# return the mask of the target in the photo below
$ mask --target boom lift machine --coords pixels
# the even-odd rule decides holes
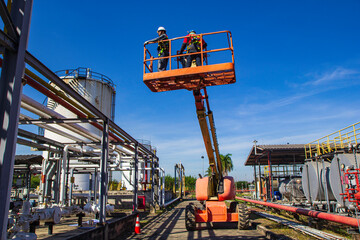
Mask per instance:
[[[235,186],[233,177],[223,175],[213,115],[209,103],[206,87],[211,86],[235,83],[234,53],[233,48],[232,36],[230,30],[210,33],[193,35],[199,37],[201,43],[204,36],[209,37],[213,35],[222,35],[227,37],[228,46],[224,48],[209,50],[203,48],[201,44],[199,53],[189,53],[182,55],[171,55],[172,43],[176,40],[183,39],[187,37],[181,37],[165,40],[163,41],[169,41],[169,56],[165,57],[169,59],[169,71],[154,72],[152,67],[155,60],[163,59],[160,57],[156,58],[152,57],[149,50],[144,45],[144,70],[143,81],[148,86],[151,91],[156,92],[168,91],[180,89],[186,89],[192,91],[195,99],[196,111],[211,169],[211,176],[205,177],[200,176],[196,183],[196,196],[197,200],[203,203],[203,208],[199,208],[192,204],[187,205],[185,210],[186,214],[185,217],[186,229],[192,231],[196,229],[196,223],[207,222],[238,222],[238,229],[246,229],[249,224],[249,212],[245,204],[239,204],[235,201],[231,201],[228,207],[224,200],[235,200]],[[197,66],[186,68],[179,68],[179,61],[181,57],[195,54],[200,54],[202,66]],[[231,53],[231,62],[219,63],[208,65],[208,59],[209,53],[216,53],[221,52]],[[178,61],[177,67],[173,67],[171,63],[172,58]]]

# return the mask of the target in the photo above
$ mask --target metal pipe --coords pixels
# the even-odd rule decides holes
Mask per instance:
[[[70,186],[69,199],[68,206],[71,206],[72,204],[73,186],[74,188],[74,178],[73,180],[74,176],[74,168],[72,168],[71,171],[71,182]]]
[[[70,135],[70,134],[60,130],[60,129],[55,128],[46,124],[33,124],[35,125],[48,130],[52,132],[56,133],[70,139],[75,141],[78,142],[82,142],[83,140],[72,135]],[[33,120],[33,119],[23,114],[20,114],[20,119],[22,120],[24,119]]]
[[[107,174],[108,174],[107,170],[107,166],[109,155],[109,129],[108,118],[105,118],[103,125],[102,146],[101,153],[100,174],[101,172],[100,178],[101,176],[100,187],[100,195],[99,202],[100,210],[99,219],[101,224],[104,224],[106,220],[106,199],[107,193],[108,179]]]
[[[176,176],[177,164],[175,164],[174,169],[174,195],[176,195],[176,184],[177,186]]]
[[[93,198],[95,203],[97,202],[97,197],[98,181],[98,177],[97,168],[95,168],[94,171],[94,194]]]
[[[65,182],[66,182],[67,162],[68,158],[68,152],[69,150],[79,152],[83,151],[81,150],[83,149],[76,148],[69,145],[66,145],[63,150],[62,162],[61,181],[61,185],[60,190],[61,188],[60,197],[60,202],[63,204],[65,204],[66,190]]]
[[[155,191],[154,193],[155,184],[154,167],[154,160],[155,159],[151,158],[151,163],[150,161],[151,169],[151,202],[154,209],[155,212]]]
[[[268,155],[268,159],[269,175],[269,181],[270,189],[269,187],[270,197],[270,201],[272,201],[273,197],[273,188],[272,173],[271,155],[271,153],[269,150]]]
[[[238,197],[236,197],[236,199],[256,204],[287,211],[315,218],[317,218],[330,221],[355,227],[358,227],[358,220],[355,218],[343,216],[327,213],[316,211],[288,206],[283,206],[285,205],[271,203],[242,198]]]
[[[258,163],[259,175],[259,194],[260,194],[259,198],[261,199],[261,198],[263,194],[262,190],[263,190],[262,186],[261,173],[261,166],[260,159],[258,159]]]
[[[179,200],[181,198],[179,197],[176,198],[164,204],[164,207],[166,207],[171,204]]]
[[[165,203],[165,170],[163,168],[159,168],[161,169],[163,173],[162,178],[162,204],[164,207]]]
[[[43,86],[38,83],[34,80],[28,76],[25,76],[26,79],[28,83],[32,87],[45,95],[50,98],[53,99],[67,109],[81,118],[88,118],[88,116],[72,106],[72,105],[65,101],[61,98]],[[89,123],[101,131],[103,130],[102,126],[97,123],[91,122]],[[112,137],[112,139],[116,139],[119,142],[124,142],[124,141],[113,134],[109,132],[110,137]]]
[[[254,166],[254,176],[255,190],[255,198],[258,199],[258,195],[257,182],[256,167],[254,164],[253,168]]]
[[[42,164],[41,175],[40,188],[42,192],[42,195],[39,196],[39,201],[40,203],[44,203],[45,194],[46,184],[46,176],[49,172],[51,165],[50,163],[49,165],[49,160],[50,152],[47,152],[47,156],[46,159],[43,160]]]
[[[134,169],[134,188],[133,205],[133,211],[136,212],[137,212],[138,202],[138,169],[138,143],[135,143],[135,154],[134,158],[135,162]]]
[[[55,172],[57,164],[55,163],[50,162],[50,167],[48,171],[47,172],[45,179],[45,189],[43,194],[44,196],[44,201],[45,203],[49,202],[50,199],[48,198],[51,198],[51,186],[52,178]],[[45,197],[46,196],[48,197]]]
[[[41,117],[47,118],[52,117],[61,119],[65,118],[64,116],[50,109],[29,97],[23,94],[21,98],[22,101],[21,106],[25,109],[30,111],[40,116]],[[82,136],[93,141],[98,141],[101,139],[100,136],[90,132],[90,131],[77,124],[58,124],[61,126]]]

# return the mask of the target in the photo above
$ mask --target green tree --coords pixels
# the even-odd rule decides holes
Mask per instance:
[[[185,176],[185,186],[187,190],[195,190],[195,187],[197,178],[192,176]]]
[[[249,182],[245,181],[237,181],[236,183],[236,187],[238,190],[243,189],[248,189],[250,184]]]
[[[206,170],[205,172],[205,176],[210,176],[212,172],[211,169],[210,165]]]
[[[233,155],[229,153],[225,155],[220,154],[220,158],[222,165],[222,170],[224,175],[229,175],[227,174],[233,170],[233,165],[231,157]]]
[[[166,175],[165,178],[165,189],[168,190],[172,191],[173,190],[174,182],[174,177],[169,176],[171,175]]]
[[[40,185],[40,175],[38,174],[39,175],[32,176],[31,179],[30,187],[33,188],[38,188],[36,187]]]
[[[222,165],[222,169],[223,175],[229,175],[227,174],[233,170],[233,165],[231,157],[233,155],[228,153],[229,154],[224,155],[220,154],[220,160]],[[210,176],[212,172],[210,167],[210,165],[206,171],[205,176]]]

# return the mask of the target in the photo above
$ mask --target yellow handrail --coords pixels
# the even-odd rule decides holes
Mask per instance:
[[[358,144],[358,135],[360,135],[360,122],[354,124],[335,132],[313,141],[305,145],[305,154],[306,158],[310,158],[328,153],[329,153],[343,149],[353,144]]]

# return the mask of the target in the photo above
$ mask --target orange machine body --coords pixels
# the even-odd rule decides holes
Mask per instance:
[[[205,177],[197,179],[196,184],[196,199],[199,201],[206,201],[205,208],[204,210],[196,209],[195,216],[195,222],[238,222],[238,213],[234,212],[229,212],[225,203],[225,200],[233,200],[235,197],[235,186],[233,177],[226,176],[223,178],[224,184],[224,193],[218,195],[218,201],[213,201],[209,200],[210,196],[208,194],[208,190],[209,178]]]
[[[235,186],[233,177],[229,176],[225,176],[223,179],[224,188],[224,192],[222,194],[218,194],[218,200],[221,201],[227,200],[231,200],[235,199]],[[196,199],[199,201],[205,201],[209,199],[209,190],[208,192],[209,179],[208,177],[205,177],[197,179],[196,184]]]
[[[195,220],[197,223],[204,222],[238,222],[238,213],[236,212],[229,212],[226,205],[224,201],[206,201],[206,206],[205,210],[197,209],[196,208],[195,215]]]

